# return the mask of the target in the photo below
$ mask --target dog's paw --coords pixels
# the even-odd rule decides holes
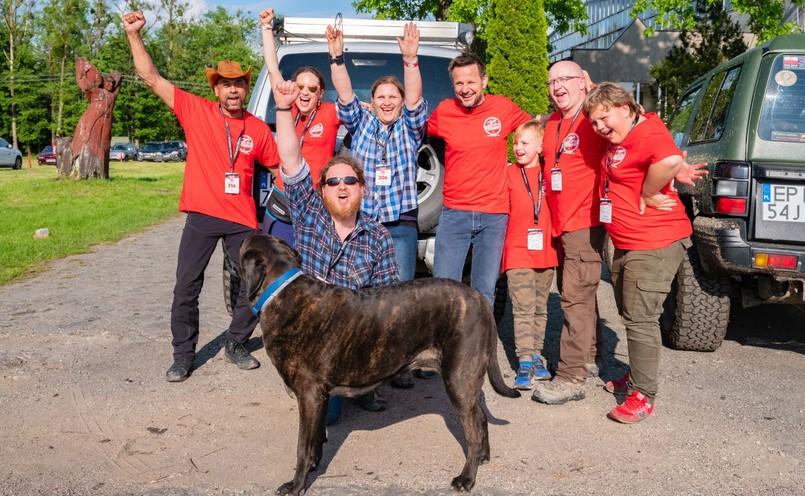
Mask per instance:
[[[459,475],[453,479],[451,485],[453,490],[457,492],[470,492],[474,486],[475,480],[472,478],[463,475]]]
[[[294,481],[290,481],[283,484],[277,489],[276,494],[282,496],[287,496],[285,495],[294,496],[302,496],[305,492],[304,487],[300,490],[295,490],[294,487],[295,486]]]

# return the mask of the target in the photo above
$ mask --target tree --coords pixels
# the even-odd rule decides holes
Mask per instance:
[[[783,22],[784,5],[787,1],[792,4],[801,6],[805,5],[805,0],[732,0],[731,4],[735,11],[749,16],[748,27],[762,42],[779,35],[794,32],[796,25]],[[696,24],[697,16],[696,9],[700,2],[691,2],[687,0],[636,0],[631,16],[636,17],[649,9],[653,9],[658,15],[658,25],[663,28],[671,27],[692,30]],[[722,0],[706,0],[707,4],[722,4]],[[645,32],[650,35],[654,29],[649,29]]]
[[[33,12],[35,4],[35,0],[0,0],[0,14],[3,24],[7,29],[6,43],[3,48],[5,70],[3,74],[3,80],[7,82],[8,93],[7,98],[10,117],[10,123],[12,144],[16,147],[18,146],[17,128],[18,120],[18,104],[16,92],[19,61],[17,54],[18,50],[24,49],[25,45],[31,42]]]
[[[491,17],[487,25],[487,45],[488,71],[491,75],[489,85],[490,93],[508,95],[523,109],[532,114],[546,113],[548,106],[548,96],[544,86],[538,82],[547,80],[547,70],[548,62],[545,48],[547,43],[547,24],[542,0],[495,0],[491,5]]]
[[[664,60],[659,65],[652,65],[650,72],[655,81],[650,90],[656,99],[663,100],[665,109],[673,109],[682,93],[693,81],[718,65],[746,51],[747,47],[744,42],[738,22],[732,22],[720,3],[707,5],[705,12],[697,15],[697,23],[692,30],[683,30],[680,36],[681,45],[673,47]]]

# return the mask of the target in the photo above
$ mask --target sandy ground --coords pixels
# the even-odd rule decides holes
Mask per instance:
[[[268,495],[293,475],[297,426],[297,403],[287,395],[256,334],[249,343],[264,366],[244,373],[222,359],[221,345],[228,320],[221,294],[221,256],[218,252],[209,267],[201,304],[201,347],[193,376],[185,383],[166,383],[164,373],[171,361],[169,318],[177,245],[183,218],[178,217],[143,233],[51,264],[45,271],[0,289],[0,495]],[[602,389],[601,379],[590,380],[585,401],[548,407],[531,401],[530,394],[516,400],[499,397],[486,384],[483,397],[490,419],[492,462],[479,468],[475,495],[582,494],[685,494],[798,495],[805,484],[805,335],[802,315],[784,307],[735,312],[729,337],[717,352],[705,354],[664,350],[660,394],[654,415],[633,426],[618,425],[604,417],[616,400]],[[403,391],[382,387],[389,400],[389,410],[375,415],[348,404],[341,422],[330,428],[321,468],[310,477],[308,495],[359,495],[449,494],[449,482],[463,464],[463,434],[438,378],[418,381],[414,389]],[[607,379],[618,377],[626,370],[625,335],[613,308],[610,284],[603,281],[599,290],[609,358],[601,374]],[[552,295],[546,356],[555,364],[561,320],[557,294]],[[511,320],[508,314],[501,323],[499,358],[511,382]]]

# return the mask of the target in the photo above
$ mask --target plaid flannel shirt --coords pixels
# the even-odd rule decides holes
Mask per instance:
[[[296,248],[302,256],[302,271],[328,283],[354,289],[398,283],[398,276],[391,236],[383,226],[359,212],[356,227],[342,243],[337,233],[332,218],[325,208],[319,192],[313,189],[308,165],[304,160],[302,169],[296,176],[282,176],[291,207]]]
[[[400,214],[417,208],[416,163],[416,153],[426,132],[427,116],[427,103],[423,98],[414,111],[409,111],[404,104],[401,116],[385,130],[376,116],[361,105],[358,97],[354,96],[353,100],[347,105],[337,102],[337,116],[353,136],[351,154],[364,168],[368,192],[364,197],[361,210],[371,218],[381,222],[393,222],[399,220]],[[391,167],[391,186],[380,186],[375,184],[376,166],[383,162]],[[386,152],[385,160],[383,160],[384,147]]]

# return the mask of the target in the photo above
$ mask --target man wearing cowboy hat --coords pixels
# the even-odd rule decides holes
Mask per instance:
[[[275,167],[279,161],[275,142],[267,124],[244,110],[244,103],[250,87],[251,66],[245,72],[237,61],[225,60],[219,63],[217,70],[208,68],[206,74],[217,101],[210,101],[177,88],[159,74],[143,43],[140,32],[145,23],[143,12],[137,11],[123,15],[123,24],[132,52],[135,68],[140,78],[175,114],[185,132],[188,152],[179,210],[188,213],[179,248],[176,283],[171,311],[171,326],[174,362],[165,375],[168,382],[184,381],[192,370],[199,333],[198,299],[202,286],[206,267],[220,238],[233,261],[239,264],[239,252],[242,241],[257,232],[257,219],[251,189],[255,160],[267,167]],[[258,367],[259,363],[244,347],[258,322],[251,313],[242,285],[229,328],[226,333],[225,358],[244,370]]]

